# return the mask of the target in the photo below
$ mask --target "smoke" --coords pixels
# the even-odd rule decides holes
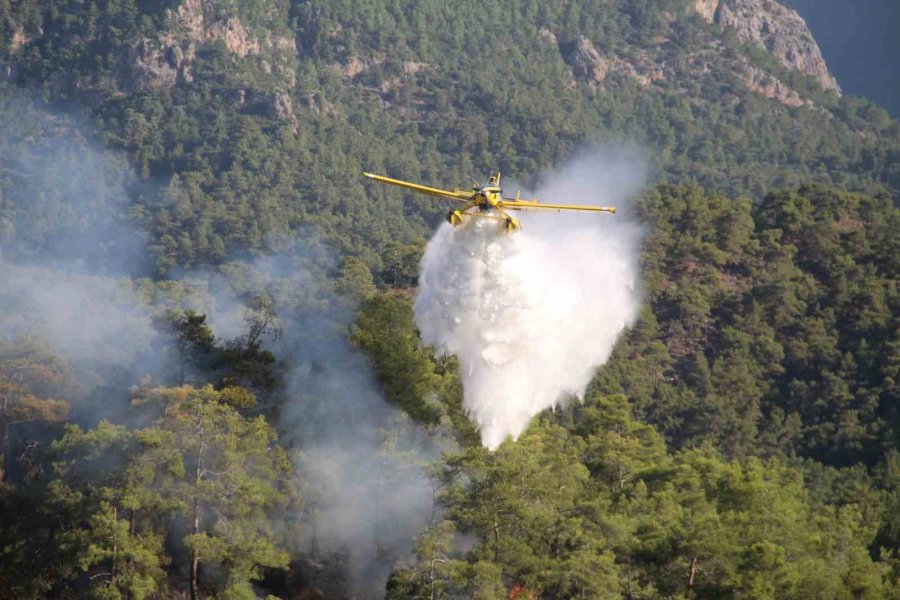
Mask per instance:
[[[328,312],[311,313],[288,329],[299,332],[290,342],[292,368],[288,401],[284,406],[280,427],[298,442],[297,469],[304,482],[305,497],[304,534],[298,541],[298,549],[317,562],[332,563],[340,556],[345,562],[341,575],[346,578],[343,586],[335,584],[333,573],[312,570],[310,584],[335,594],[344,586],[356,598],[382,598],[388,577],[398,564],[412,557],[414,537],[434,516],[435,505],[432,486],[424,465],[435,457],[434,441],[379,394],[366,360],[350,347],[344,335],[344,317]]]
[[[249,263],[235,262],[204,272],[185,273],[181,282],[129,281],[148,272],[146,243],[126,218],[139,190],[126,162],[100,149],[68,121],[53,115],[33,114],[35,125],[12,119],[0,136],[0,220],[0,337],[40,334],[69,362],[89,391],[73,408],[81,423],[91,427],[99,417],[128,420],[128,388],[149,372],[155,381],[167,382],[173,366],[160,355],[162,343],[151,318],[165,307],[191,307],[207,315],[216,334],[227,339],[242,334],[244,301],[262,292],[274,301],[284,335],[268,345],[279,359],[285,385],[272,400],[282,441],[291,448],[303,491],[302,513],[284,519],[293,526],[295,550],[307,558],[303,571],[309,585],[339,595],[349,589],[355,597],[382,597],[389,572],[411,558],[416,533],[436,516],[433,489],[424,466],[449,442],[433,438],[382,397],[366,362],[349,344],[345,332],[354,315],[331,294],[326,275],[334,269],[332,253],[316,242],[298,242],[281,253]],[[461,357],[467,407],[481,428],[487,445],[495,448],[507,435],[518,435],[536,412],[584,389],[595,367],[606,359],[619,331],[633,320],[637,305],[634,283],[637,228],[622,223],[622,216],[526,215],[523,232],[516,236],[497,236],[495,223],[475,221],[461,229],[442,228],[428,247],[415,314],[425,340]],[[634,194],[643,180],[640,160],[614,160],[595,151],[549,177],[536,195],[548,200],[613,203]]]
[[[122,366],[134,363],[145,349],[152,344],[156,336],[146,310],[139,305],[130,287],[123,283],[107,277],[73,274],[46,266],[29,267],[0,263],[0,278],[4,283],[0,306],[4,318],[0,322],[0,330],[5,335],[14,337],[38,334],[50,341],[55,351],[66,358],[76,370],[93,369],[95,365]]]
[[[522,231],[511,236],[501,232],[496,220],[472,218],[456,229],[445,223],[426,246],[414,316],[424,342],[435,346],[439,352],[458,356],[464,389],[464,406],[481,431],[482,443],[494,450],[508,437],[518,438],[535,415],[572,397],[581,397],[597,368],[607,360],[620,333],[634,322],[639,311],[638,266],[640,228],[628,218],[627,202],[641,189],[646,178],[646,163],[635,150],[592,148],[545,178],[533,195],[546,202],[618,205],[618,214],[552,213],[527,212],[521,215]]]
[[[432,488],[422,463],[433,456],[431,438],[383,398],[365,360],[351,346],[345,334],[354,312],[332,295],[326,276],[336,268],[333,253],[310,234],[272,256],[183,273],[179,281],[132,280],[147,273],[149,255],[144,236],[127,221],[130,209],[141,189],[126,161],[102,149],[71,119],[36,109],[30,102],[0,98],[0,114],[25,114],[28,118],[8,120],[0,139],[0,340],[13,345],[20,336],[39,336],[70,365],[79,383],[78,397],[71,397],[73,421],[92,428],[101,417],[141,427],[140,414],[130,409],[128,390],[149,374],[156,385],[178,381],[180,357],[165,349],[167,332],[156,329],[156,320],[166,308],[191,308],[205,315],[220,342],[246,333],[245,302],[259,293],[272,299],[284,335],[265,344],[278,359],[284,385],[264,400],[276,417],[282,442],[291,449],[303,495],[301,514],[277,516],[292,527],[288,540],[306,560],[302,571],[311,586],[329,590],[335,598],[351,590],[355,597],[382,597],[389,572],[411,556],[415,535],[434,515]]]
[[[0,137],[0,256],[7,262],[46,264],[72,272],[132,277],[149,272],[150,266],[144,237],[128,223],[131,204],[135,196],[148,190],[137,179],[124,157],[104,151],[97,142],[84,133],[86,129],[75,117],[55,114],[40,109],[22,94],[0,94],[0,117],[7,116]]]
[[[131,281],[121,276],[145,274],[148,262],[143,239],[126,221],[137,183],[129,166],[122,158],[109,154],[82,132],[81,124],[74,118],[44,111],[23,95],[5,92],[0,98],[0,115],[7,116],[0,138],[0,341],[14,346],[20,338],[37,336],[68,363],[78,383],[78,398],[73,398],[72,419],[91,426],[99,415],[108,416],[127,410],[127,392],[118,404],[100,396],[100,387],[124,391],[143,374],[158,373],[162,362],[151,352],[157,338],[147,307],[141,304]]]
[[[193,307],[207,315],[214,332],[239,332],[244,328],[242,298],[260,292],[270,297],[277,309],[283,335],[267,345],[279,359],[284,385],[277,400],[278,428],[282,443],[290,447],[303,499],[302,512],[287,519],[296,525],[291,541],[296,555],[304,557],[304,586],[322,590],[330,597],[383,598],[386,581],[396,566],[412,558],[415,535],[434,518],[435,505],[432,484],[424,467],[436,456],[441,440],[428,433],[383,398],[367,362],[350,344],[346,334],[355,312],[332,293],[326,275],[335,268],[332,255],[313,239],[296,241],[278,253],[252,261],[228,263],[217,273],[190,274],[192,286],[207,291]]]

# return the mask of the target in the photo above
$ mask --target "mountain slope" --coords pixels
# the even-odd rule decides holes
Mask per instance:
[[[897,189],[898,124],[875,106],[822,89],[831,82],[801,21],[773,2],[723,2],[707,25],[705,3],[589,1],[549,7],[537,2],[470,4],[361,2],[355,4],[259,1],[234,5],[189,0],[167,8],[146,8],[129,0],[82,13],[66,2],[17,3],[5,22],[9,35],[3,49],[11,83],[42,89],[47,98],[80,102],[94,115],[108,144],[125,150],[143,177],[170,183],[151,200],[137,200],[144,225],[151,233],[160,269],[221,260],[231,250],[271,248],[283,234],[311,224],[378,272],[381,252],[392,238],[408,242],[425,235],[443,211],[422,201],[402,201],[399,192],[367,190],[357,178],[363,168],[454,186],[495,167],[523,181],[592,140],[623,137],[641,144],[663,181],[696,181],[707,187],[754,196],[771,187],[816,180],[858,190]],[[755,22],[746,15],[758,5],[771,10]],[[813,78],[782,63],[804,68]]]
[[[900,125],[874,104],[841,94],[802,20],[773,0],[461,0],[245,0],[0,0],[0,248],[0,455],[0,595],[11,597],[153,597],[418,598],[892,598],[900,585],[900,453],[898,447]],[[532,187],[540,173],[592,145],[646,156],[652,179],[632,208],[647,228],[642,263],[644,309],[579,402],[538,415],[519,439],[488,453],[464,411],[458,362],[422,345],[411,314],[423,244],[447,210],[441,203],[362,182],[363,169],[452,187],[495,169]]]

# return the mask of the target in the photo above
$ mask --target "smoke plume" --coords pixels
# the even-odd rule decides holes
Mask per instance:
[[[397,564],[410,558],[416,533],[434,516],[433,491],[423,463],[435,455],[433,440],[382,396],[365,360],[350,344],[345,333],[354,313],[333,295],[326,277],[335,268],[333,252],[310,232],[274,255],[181,273],[180,280],[135,280],[151,268],[145,233],[128,221],[131,207],[143,190],[124,159],[105,150],[72,118],[44,112],[25,100],[0,96],[0,114],[27,114],[0,131],[0,250],[0,341],[11,345],[21,336],[39,336],[72,367],[81,389],[72,400],[72,421],[91,428],[102,418],[144,426],[130,406],[128,390],[149,375],[156,385],[181,381],[183,357],[169,351],[169,329],[156,329],[166,308],[191,308],[205,315],[221,344],[246,332],[244,317],[248,299],[262,293],[272,300],[284,335],[264,342],[278,359],[283,385],[267,400],[275,405],[281,441],[290,448],[303,490],[302,514],[277,516],[289,524],[292,548],[304,557],[303,576],[310,586],[326,590],[334,597],[383,598],[386,579]],[[198,372],[195,383],[204,383],[204,374]]]
[[[595,147],[548,176],[535,192],[537,199],[548,202],[618,205],[618,215],[579,213],[528,213],[521,215],[522,231],[513,235],[501,233],[495,220],[472,218],[456,229],[445,223],[426,247],[414,315],[424,342],[435,346],[439,352],[458,356],[464,388],[464,406],[479,427],[484,445],[494,450],[509,436],[517,438],[536,414],[574,396],[580,398],[597,368],[607,360],[620,333],[634,322],[640,306],[637,272],[640,228],[628,219],[625,203],[642,188],[647,166],[633,149],[613,153]]]
[[[225,270],[231,274],[195,274],[195,284],[209,293],[195,308],[208,315],[215,332],[242,330],[243,297],[249,291],[265,293],[276,305],[283,334],[269,346],[281,361],[284,385],[278,404],[278,426],[282,442],[291,448],[303,497],[303,512],[288,519],[296,525],[291,547],[304,562],[304,584],[331,597],[381,598],[391,571],[412,557],[415,535],[435,517],[434,492],[424,465],[435,458],[441,440],[425,431],[383,398],[366,359],[350,345],[345,332],[355,313],[331,292],[325,273],[333,268],[332,258],[315,240],[298,240],[282,252],[247,263],[230,263]]]
[[[290,378],[290,399],[282,408],[281,426],[300,448],[295,461],[304,483],[305,511],[302,521],[306,534],[297,540],[298,550],[319,562],[341,556],[343,585],[335,585],[335,574],[310,569],[310,584],[337,596],[341,588],[359,598],[381,598],[390,572],[412,556],[414,536],[434,518],[434,494],[423,463],[435,459],[434,442],[399,410],[385,401],[378,390],[366,361],[347,344],[339,316],[325,312],[310,315],[296,323],[298,333],[291,341],[289,355],[294,366]]]
[[[114,403],[103,397],[112,385],[126,391],[141,375],[158,373],[162,363],[151,351],[158,337],[149,314],[125,275],[138,276],[147,273],[148,261],[143,238],[128,222],[129,206],[137,187],[131,168],[122,157],[106,152],[84,129],[77,118],[43,111],[23,95],[0,93],[0,114],[17,116],[5,122],[0,137],[0,264],[0,342],[14,346],[20,339],[37,336],[71,367],[79,388],[77,402],[73,402],[70,418],[90,426],[100,417],[121,414],[128,402]]]

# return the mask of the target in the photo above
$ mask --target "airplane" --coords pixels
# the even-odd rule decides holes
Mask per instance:
[[[521,227],[519,220],[510,216],[506,211],[511,210],[515,211],[537,209],[586,211],[616,213],[615,207],[539,203],[536,199],[522,200],[518,191],[515,198],[504,198],[500,186],[500,171],[490,177],[488,183],[481,185],[475,184],[471,192],[461,190],[457,188],[451,191],[440,189],[364,172],[365,177],[373,180],[406,188],[424,194],[452,199],[464,203],[465,207],[447,212],[446,220],[454,227],[463,223],[465,217],[478,217],[495,219],[503,222],[504,229],[509,232],[519,231]]]

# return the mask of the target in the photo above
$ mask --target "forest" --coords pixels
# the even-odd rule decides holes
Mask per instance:
[[[0,0],[0,598],[721,598],[874,599],[900,596],[900,123],[866,100],[838,94],[697,15],[688,0],[495,0],[457,3],[396,1]],[[423,344],[412,316],[422,254],[446,207],[405,193],[363,184],[363,169],[453,188],[498,169],[528,189],[586,147],[648,164],[647,183],[624,214],[642,225],[640,314],[583,394],[537,416],[522,436],[489,452],[464,407],[459,362]],[[746,86],[747,72],[761,73],[791,88],[803,102],[788,104]],[[596,52],[609,72],[584,65]]]

